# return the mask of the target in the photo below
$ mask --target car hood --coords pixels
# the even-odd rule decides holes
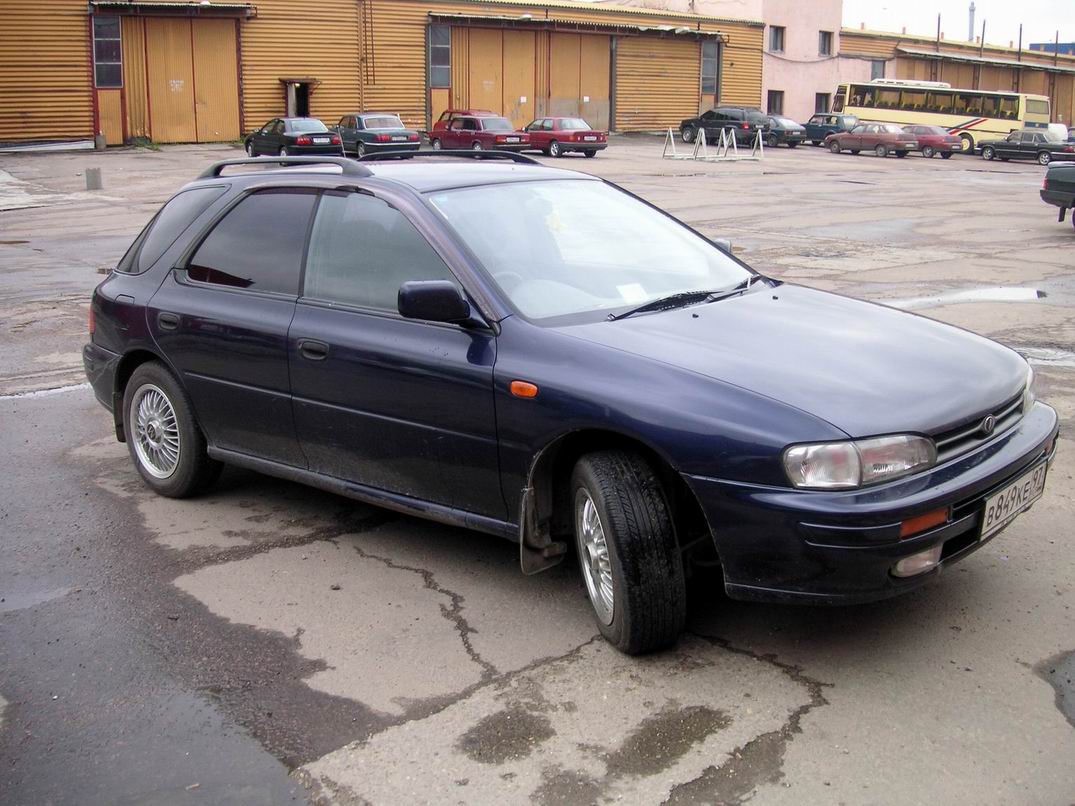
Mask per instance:
[[[1021,392],[1026,376],[1026,363],[1017,353],[984,337],[922,317],[891,308],[794,285],[761,286],[739,296],[665,312],[643,313],[618,321],[605,321],[565,327],[562,331],[581,339],[629,352],[764,395],[828,422],[853,437],[902,432],[936,433],[996,407]]]

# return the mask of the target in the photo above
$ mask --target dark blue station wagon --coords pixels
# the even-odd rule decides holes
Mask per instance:
[[[673,643],[685,624],[685,578],[695,564],[720,565],[727,594],[736,599],[847,604],[887,597],[913,589],[992,538],[1041,495],[1057,436],[1057,414],[1033,396],[1033,373],[1020,355],[983,337],[912,314],[765,278],[675,219],[607,182],[574,172],[542,167],[522,156],[494,155],[468,160],[422,156],[391,163],[303,158],[224,163],[211,168],[167,202],[94,295],[85,370],[148,487],[176,498],[204,492],[227,462],[412,514],[517,540],[524,573],[543,571],[576,549],[597,622],[608,640],[626,652],[644,652]]]

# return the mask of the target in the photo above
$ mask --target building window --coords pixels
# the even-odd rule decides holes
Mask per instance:
[[[450,42],[451,36],[450,26],[444,25],[431,25],[429,29],[429,87],[434,88],[449,88],[451,84],[450,54],[451,48]]]
[[[829,56],[833,54],[833,32],[827,31],[819,31],[819,55]]]
[[[783,114],[784,92],[779,90],[769,90],[767,101],[767,113],[773,115],[779,115]]]
[[[122,68],[120,22],[119,17],[93,16],[93,33],[95,84],[96,88],[122,88]]]
[[[784,51],[785,47],[785,27],[781,26],[770,26],[770,51],[779,53]]]
[[[871,60],[871,80],[882,78],[885,76],[885,60]]]
[[[701,83],[701,94],[709,96],[716,96],[718,91],[717,83],[718,77],[719,45],[717,39],[707,39],[702,42]]]
[[[831,94],[827,93],[815,93],[815,113],[825,113],[830,111]]]

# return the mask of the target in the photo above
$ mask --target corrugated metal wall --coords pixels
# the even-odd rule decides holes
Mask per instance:
[[[127,137],[149,137],[148,88],[146,84],[146,51],[144,18],[126,17],[122,19],[123,73],[126,98],[127,130]]]
[[[697,114],[700,85],[701,50],[699,41],[690,39],[632,36],[617,38],[616,62],[615,129],[621,131],[656,130],[678,125],[681,120]]]
[[[727,105],[740,105],[762,108],[762,79],[763,27],[743,27],[729,28],[728,42],[723,49],[723,58],[721,69],[720,103]]]
[[[0,142],[9,141],[85,138],[92,137],[94,128],[89,25],[85,0],[51,0],[47,4],[37,0],[2,0],[0,23]]]
[[[361,105],[361,77],[363,70],[360,49],[360,4],[357,0],[296,3],[292,0],[257,0],[258,17],[241,22],[242,55],[243,127],[249,131],[286,112],[285,90],[280,78],[316,78],[322,83],[310,94],[310,114],[333,124],[346,113],[358,111]],[[378,50],[392,51],[392,31],[377,30],[374,40]],[[393,75],[390,61],[375,76],[394,84],[407,79]],[[424,43],[420,39],[409,46],[416,50],[419,66],[424,65]],[[420,95],[424,86],[424,69],[418,78]],[[364,23],[373,24],[377,15]]]

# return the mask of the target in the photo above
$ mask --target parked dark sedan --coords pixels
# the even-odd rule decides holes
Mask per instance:
[[[1006,138],[999,140],[987,140],[980,143],[981,155],[984,160],[998,158],[1005,162],[1011,159],[1033,159],[1042,165],[1047,165],[1054,160],[1066,160],[1075,159],[1075,144],[1067,142],[1044,129],[1029,129],[1010,133]]]
[[[1049,165],[1046,174],[1040,194],[1042,200],[1059,208],[1058,221],[1063,223],[1068,209],[1075,209],[1075,164],[1057,162]],[[1075,214],[1073,214],[1072,223],[1075,227]]]
[[[789,118],[774,115],[769,117],[769,132],[766,138],[766,145],[773,149],[781,144],[786,144],[791,148],[795,148],[806,139],[806,128]]]
[[[398,115],[390,113],[356,113],[343,116],[335,128],[341,137],[343,153],[363,157],[368,153],[378,153],[408,151],[415,151],[420,148],[421,140],[419,132],[405,126]]]
[[[651,650],[674,642],[685,624],[685,569],[694,563],[720,567],[729,597],[830,604],[873,600],[911,591],[990,540],[1041,496],[1057,438],[1057,414],[1034,398],[1031,370],[1017,352],[929,318],[764,277],[666,213],[591,175],[548,168],[519,155],[484,152],[461,164],[427,152],[381,162],[278,157],[287,170],[244,173],[236,162],[214,165],[166,204],[94,293],[84,362],[90,382],[146,485],[163,496],[185,497],[207,490],[224,462],[305,483],[386,507],[518,541],[523,572],[544,571],[575,549],[599,630],[627,653]],[[528,613],[536,606],[521,594],[515,606]]]
[[[917,139],[896,124],[876,123],[861,123],[848,132],[840,132],[828,135],[823,143],[833,154],[838,154],[842,151],[848,151],[855,156],[864,150],[871,151],[878,157],[884,157],[893,152],[898,158],[906,157],[908,153],[918,147]]]
[[[851,130],[859,123],[858,118],[852,115],[830,114],[814,114],[804,125],[806,132],[806,138],[816,146],[821,145],[828,135]]]
[[[727,131],[739,144],[752,145],[760,132],[764,138],[769,129],[769,117],[757,109],[749,107],[718,107],[705,112],[697,117],[681,121],[680,127],[681,139],[685,142],[694,142],[699,132],[704,129],[707,142],[711,144],[719,142],[722,131]]]
[[[248,135],[244,142],[246,153],[251,157],[264,155],[279,156],[324,155],[337,155],[342,154],[341,138],[338,134],[329,130],[322,121],[314,118],[278,118],[270,121],[261,128]]]

